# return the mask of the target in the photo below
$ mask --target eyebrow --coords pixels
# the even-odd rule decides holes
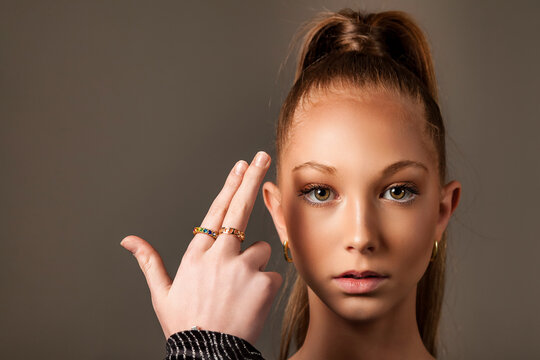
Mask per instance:
[[[429,172],[428,168],[422,163],[417,161],[407,160],[402,160],[389,165],[381,172],[381,177],[387,177],[396,173],[402,169],[406,167],[415,167],[423,169],[427,172]],[[316,162],[317,161],[308,161],[293,168],[293,172],[297,171],[304,168],[312,168],[319,171],[330,174],[334,174],[338,171],[335,167]]]
[[[293,172],[297,171],[304,168],[312,168],[320,171],[323,172],[331,174],[335,174],[337,171],[335,167],[322,164],[315,161],[308,161],[293,168]]]
[[[403,160],[396,162],[386,167],[382,172],[382,177],[387,177],[394,174],[402,169],[406,167],[414,167],[418,168],[423,169],[427,172],[429,172],[428,168],[422,163],[417,161],[407,160]]]

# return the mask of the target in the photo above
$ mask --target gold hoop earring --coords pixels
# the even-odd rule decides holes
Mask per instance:
[[[283,244],[283,251],[285,259],[288,263],[289,263],[293,262],[292,258],[288,256],[288,240],[286,240]]]
[[[431,257],[430,262],[433,262],[435,259],[438,253],[438,241],[435,241],[434,248],[433,248]]]

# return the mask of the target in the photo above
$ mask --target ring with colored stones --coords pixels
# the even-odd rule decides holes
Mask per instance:
[[[244,241],[245,237],[245,233],[243,231],[230,227],[221,227],[219,231],[219,234],[225,233],[226,234],[232,234],[236,236],[241,242]]]
[[[215,239],[217,238],[218,234],[215,232],[209,229],[201,227],[194,227],[193,232],[193,234],[200,233],[202,233],[207,234],[211,236]]]

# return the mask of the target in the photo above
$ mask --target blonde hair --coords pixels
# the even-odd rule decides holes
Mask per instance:
[[[369,92],[381,90],[407,97],[423,107],[426,124],[425,130],[432,140],[436,151],[440,183],[444,184],[446,173],[445,129],[437,101],[437,85],[429,47],[423,32],[411,17],[404,12],[394,11],[367,14],[345,9],[335,13],[323,13],[303,29],[305,34],[301,48],[294,84],[282,106],[276,130],[276,167],[278,180],[280,159],[289,138],[295,112],[300,103],[314,91],[335,88],[354,88]],[[438,255],[430,264],[417,286],[416,317],[419,330],[424,345],[434,357],[437,353],[437,335],[445,284],[446,230],[438,244]],[[309,322],[309,310],[307,285],[297,273],[285,310],[281,333],[280,360],[287,359],[293,339],[297,348],[301,347],[305,339]]]

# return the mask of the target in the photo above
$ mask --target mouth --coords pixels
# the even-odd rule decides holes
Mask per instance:
[[[389,276],[372,271],[365,271],[361,272],[353,270],[342,273],[333,279],[334,284],[347,294],[366,294],[375,290],[384,283]]]
[[[361,272],[354,270],[350,270],[343,273],[338,276],[334,277],[335,279],[342,278],[362,279],[371,278],[385,278],[389,277],[387,275],[383,275],[374,271],[369,270]]]

